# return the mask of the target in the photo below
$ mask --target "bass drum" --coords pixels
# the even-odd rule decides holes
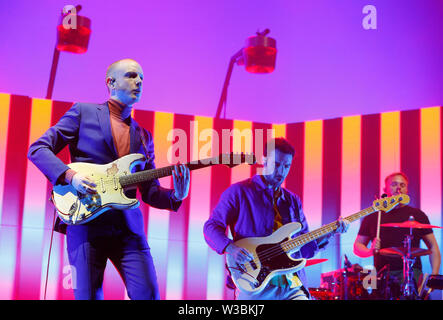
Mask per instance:
[[[330,298],[328,295],[329,300],[391,300],[389,287],[384,275],[377,276],[371,276],[370,274],[361,272],[350,272],[344,273],[339,271],[322,275],[322,280],[321,289],[326,290],[330,293]],[[319,293],[314,291],[314,295]]]

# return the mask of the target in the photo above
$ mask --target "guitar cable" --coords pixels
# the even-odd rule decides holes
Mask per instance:
[[[56,211],[54,208],[53,219],[51,234],[50,243],[48,255],[47,267],[45,281],[44,291],[44,295],[43,300],[46,300],[47,287],[49,274],[50,259],[52,250],[53,236],[55,227],[56,215]]]

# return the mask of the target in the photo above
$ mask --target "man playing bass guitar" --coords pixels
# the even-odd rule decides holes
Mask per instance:
[[[288,174],[294,157],[295,151],[288,141],[282,138],[276,138],[268,142],[264,150],[263,175],[256,175],[251,178],[232,185],[223,193],[211,216],[204,226],[204,234],[208,245],[218,253],[229,255],[240,264],[253,259],[251,252],[234,244],[238,240],[249,237],[266,237],[285,224],[292,222],[298,222],[302,225],[297,235],[308,233],[308,226],[299,197],[281,186]],[[307,279],[303,268],[297,272],[272,277],[264,288],[258,292],[246,292],[242,290],[236,290],[236,298],[240,300],[308,300],[310,296],[305,284]],[[294,254],[294,258],[310,258],[327,245],[332,234],[345,232],[348,228],[347,220],[340,219],[338,228],[332,233],[306,244],[299,251]],[[234,239],[229,239],[226,235],[226,231],[229,226]]]

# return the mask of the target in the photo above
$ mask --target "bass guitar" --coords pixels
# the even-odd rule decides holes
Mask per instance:
[[[300,231],[301,227],[301,223],[295,222],[289,223],[282,226],[269,236],[265,237],[256,237],[244,238],[235,242],[236,246],[247,249],[251,254],[253,259],[243,264],[237,263],[230,254],[226,256],[226,264],[235,285],[241,290],[248,293],[258,293],[264,288],[273,276],[297,272],[305,266],[306,262],[304,258],[295,259],[290,256],[301,249],[302,246],[335,231],[339,225],[337,220],[320,228],[293,238],[296,233]],[[388,212],[399,204],[409,204],[409,196],[404,194],[375,200],[373,206],[365,209],[345,218],[349,222],[355,221],[377,211]]]
[[[175,167],[171,165],[166,167],[140,171],[132,173],[135,166],[143,164],[146,160],[143,154],[136,153],[127,155],[107,164],[101,165],[79,162],[68,164],[70,168],[79,173],[90,176],[96,185],[96,193],[90,194],[84,194],[80,193],[71,185],[65,185],[59,184],[54,186],[51,199],[54,204],[58,215],[63,222],[70,225],[77,225],[86,223],[96,218],[103,213],[111,209],[132,209],[139,206],[139,201],[134,198],[130,198],[125,195],[126,191],[136,188],[140,184],[151,180],[173,175],[171,174]],[[255,155],[251,154],[238,154],[230,153],[211,158],[194,161],[185,164],[190,170],[194,170],[203,168],[214,165],[222,164],[231,168],[242,163],[255,164],[256,160]]]

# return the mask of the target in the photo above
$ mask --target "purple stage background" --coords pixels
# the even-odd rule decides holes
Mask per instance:
[[[45,97],[60,12],[65,5],[76,5],[80,3],[54,0],[28,1],[22,0],[10,1],[0,0],[0,93],[0,110],[0,228],[0,299],[42,299],[52,212],[47,204],[47,181],[24,157],[30,141],[56,120],[72,102],[104,102],[107,98],[104,76],[107,66],[116,60],[129,57],[138,60],[144,69],[144,94],[134,113],[137,119],[156,130],[158,157],[167,154],[163,136],[168,128],[186,128],[190,120],[198,118],[209,127],[275,126],[282,129],[301,154],[287,182],[289,188],[302,196],[313,227],[368,206],[379,189],[384,173],[394,170],[406,170],[413,180],[412,191],[415,204],[430,214],[433,224],[442,224],[442,156],[443,54],[443,1],[439,0],[365,0],[189,1],[123,1],[83,0],[81,14],[92,19],[92,32],[88,52],[84,55],[61,53],[52,102],[38,100]],[[239,178],[254,174],[251,170],[229,175],[215,170],[209,175],[193,176],[193,192],[179,219],[166,219],[155,211],[145,211],[146,227],[157,258],[162,299],[225,299],[233,296],[224,286],[223,258],[213,254],[202,240],[200,228],[218,197],[218,192]],[[227,120],[200,118],[214,116],[230,57],[242,47],[246,38],[266,28],[271,30],[270,36],[277,40],[277,62],[275,72],[267,75],[249,74],[240,66],[235,66],[228,91],[227,110]],[[48,299],[72,299],[72,293],[65,282],[68,272],[64,238],[56,234],[49,283]],[[311,284],[318,287],[320,273],[340,268],[345,253],[356,263],[367,264],[369,260],[352,257],[352,244],[358,228],[356,223],[347,235],[333,243],[323,256],[331,259],[327,263],[311,267]],[[106,272],[105,289],[107,299],[127,299],[119,276],[112,267]],[[362,25],[366,4],[377,8],[377,30],[365,30]],[[208,190],[207,185],[217,185],[220,190]],[[443,237],[438,230],[437,237],[441,247]],[[429,263],[425,261],[425,271],[429,271]]]
[[[213,149],[225,130],[238,129],[229,140],[233,152],[255,152],[260,159],[256,144],[261,139],[255,129],[275,129],[275,135],[286,137],[296,147],[297,155],[285,183],[286,187],[300,196],[309,226],[313,230],[335,220],[340,216],[345,217],[371,205],[375,195],[382,193],[383,179],[390,172],[404,171],[410,178],[409,192],[412,204],[426,212],[432,225],[442,225],[443,188],[442,177],[442,107],[431,108],[276,125],[263,123],[156,112],[135,109],[134,118],[145,128],[153,133],[157,168],[171,165],[167,155],[171,152],[172,142],[167,137],[172,130],[179,129],[186,133],[187,161],[206,158],[199,155],[209,141],[200,138],[204,131],[215,130],[211,138]],[[60,118],[73,103],[0,93],[0,141],[0,299],[43,299],[54,212],[53,205],[49,202],[51,186],[45,177],[26,157],[28,146]],[[224,166],[216,166],[191,172],[190,194],[177,213],[170,213],[141,204],[145,230],[154,260],[162,299],[193,299],[224,300],[233,298],[233,292],[225,287],[225,258],[209,248],[203,237],[203,225],[219,200],[221,193],[232,184],[254,175],[258,170],[256,166],[241,165],[231,169]],[[351,250],[359,228],[359,221],[352,224],[347,233],[333,238],[329,246],[315,257],[328,259],[323,263],[307,267],[308,287],[319,287],[321,274],[342,268],[345,253],[352,262],[368,268],[372,263],[372,258],[358,259]],[[55,232],[49,267],[47,299],[72,299],[72,285],[75,281],[67,259],[65,237]],[[104,299],[127,299],[123,283],[112,264],[108,262],[104,283]],[[428,257],[422,257],[423,271],[429,274],[430,266]],[[58,156],[66,163],[70,162],[67,147]],[[171,177],[159,179],[163,187],[171,187]],[[442,243],[441,229],[434,229],[440,248]]]
[[[277,40],[277,61],[275,73],[267,75],[248,74],[242,67],[235,66],[229,89],[227,118],[272,123],[286,123],[388,111],[414,109],[441,105],[443,90],[443,46],[442,41],[443,19],[443,1],[439,0],[344,0],[313,0],[242,1],[234,0],[212,1],[124,1],[85,0],[78,2],[84,7],[80,14],[92,19],[92,31],[88,53],[81,55],[61,53],[53,99],[63,101],[99,102],[107,98],[107,92],[104,83],[104,73],[109,64],[126,56],[140,61],[145,73],[144,95],[138,107],[143,109],[193,115],[214,116],[230,57],[242,47],[246,38],[266,28],[271,30],[270,36]],[[13,1],[0,1],[0,91],[43,98],[46,92],[59,15],[63,6],[77,2],[51,0],[30,1],[17,0]],[[365,30],[361,24],[365,15],[362,11],[365,5],[374,5],[377,10],[377,30]]]

